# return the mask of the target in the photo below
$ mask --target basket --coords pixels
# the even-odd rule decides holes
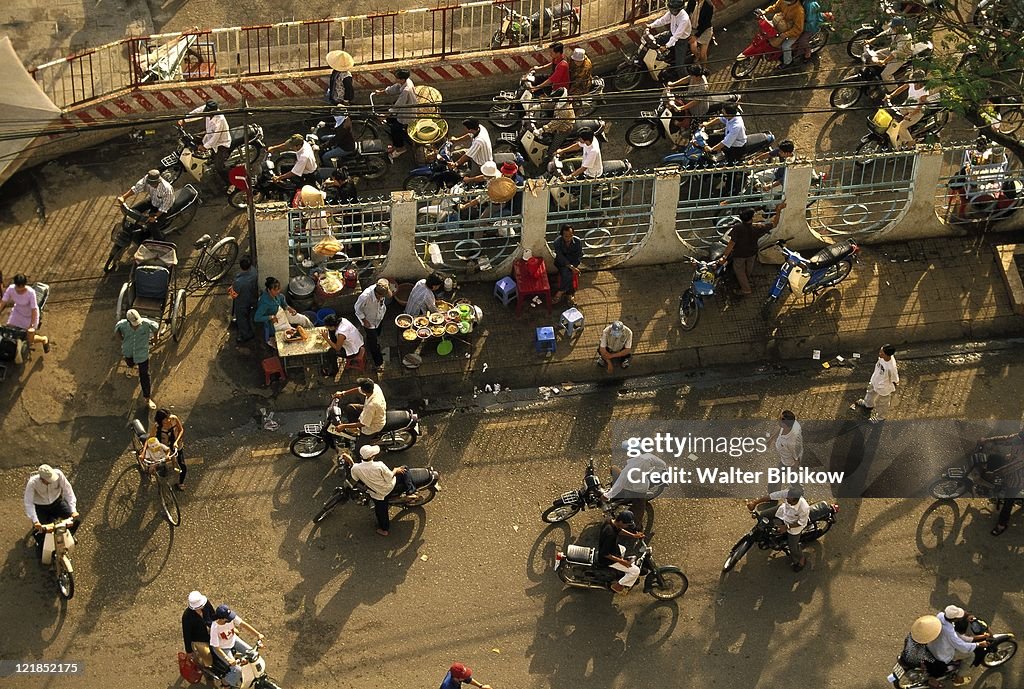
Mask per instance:
[[[888,111],[883,108],[879,108],[869,120],[871,126],[882,132],[886,131],[893,122],[893,117]]]

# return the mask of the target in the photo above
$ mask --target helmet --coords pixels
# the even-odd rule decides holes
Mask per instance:
[[[685,4],[684,0],[668,0],[667,7],[670,13],[675,14],[684,9]]]
[[[897,16],[892,18],[891,22],[891,26],[893,29],[903,27],[905,27],[906,23],[905,17]]]

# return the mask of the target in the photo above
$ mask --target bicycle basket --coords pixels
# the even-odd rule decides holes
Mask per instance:
[[[310,434],[317,435],[321,433],[323,429],[323,423],[317,423],[315,424],[306,424],[302,427],[304,432]]]

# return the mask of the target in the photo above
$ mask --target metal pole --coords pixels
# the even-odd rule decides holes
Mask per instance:
[[[244,139],[244,163],[246,179],[247,216],[249,255],[255,265],[257,261],[255,235],[256,231],[255,212],[253,200],[253,187],[252,183],[253,177],[250,168],[250,160],[248,134],[250,113],[247,100],[243,98],[243,125],[245,134]]]

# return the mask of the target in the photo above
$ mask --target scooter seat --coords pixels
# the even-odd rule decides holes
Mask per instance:
[[[626,160],[611,160],[603,162],[603,172],[602,176],[605,177],[614,175],[623,174],[631,170],[631,165]]]
[[[566,16],[573,12],[571,4],[567,3],[563,3],[559,6],[554,8],[545,8],[544,11],[545,19],[550,20],[554,17],[559,17]],[[547,24],[548,20],[544,23]]]
[[[381,139],[368,139],[356,142],[356,148],[357,152],[363,155],[374,154],[381,154],[386,152],[386,145]]]
[[[596,134],[602,131],[604,125],[603,121],[595,119],[587,119],[583,120],[577,120],[575,124],[573,135],[577,135],[584,130],[588,130]]]
[[[706,260],[710,262],[711,261],[716,261],[724,255],[725,251],[727,245],[719,243],[715,243],[711,248]]]
[[[241,127],[234,127],[229,130],[231,140],[230,147],[233,149],[241,147],[244,143],[245,139],[245,126]],[[250,143],[255,136],[256,136],[257,132],[254,125],[249,125],[249,133]]]
[[[811,522],[822,519],[825,519],[831,511],[831,505],[825,501],[820,501],[810,506],[809,519]]]
[[[499,168],[504,163],[511,162],[521,166],[521,162],[517,153],[493,153],[493,161]]]
[[[172,216],[181,211],[197,199],[198,193],[196,189],[191,185],[187,185],[176,192],[171,206],[164,218]]]
[[[834,244],[821,250],[809,259],[811,269],[820,269],[836,263],[850,255],[856,251],[856,244],[850,240]]]
[[[385,424],[382,432],[400,429],[410,424],[412,416],[410,412],[404,410],[398,411],[392,411],[388,410],[386,414]]]
[[[432,472],[426,468],[408,468],[409,477],[414,485],[418,488],[424,487],[430,483],[432,479]]]

